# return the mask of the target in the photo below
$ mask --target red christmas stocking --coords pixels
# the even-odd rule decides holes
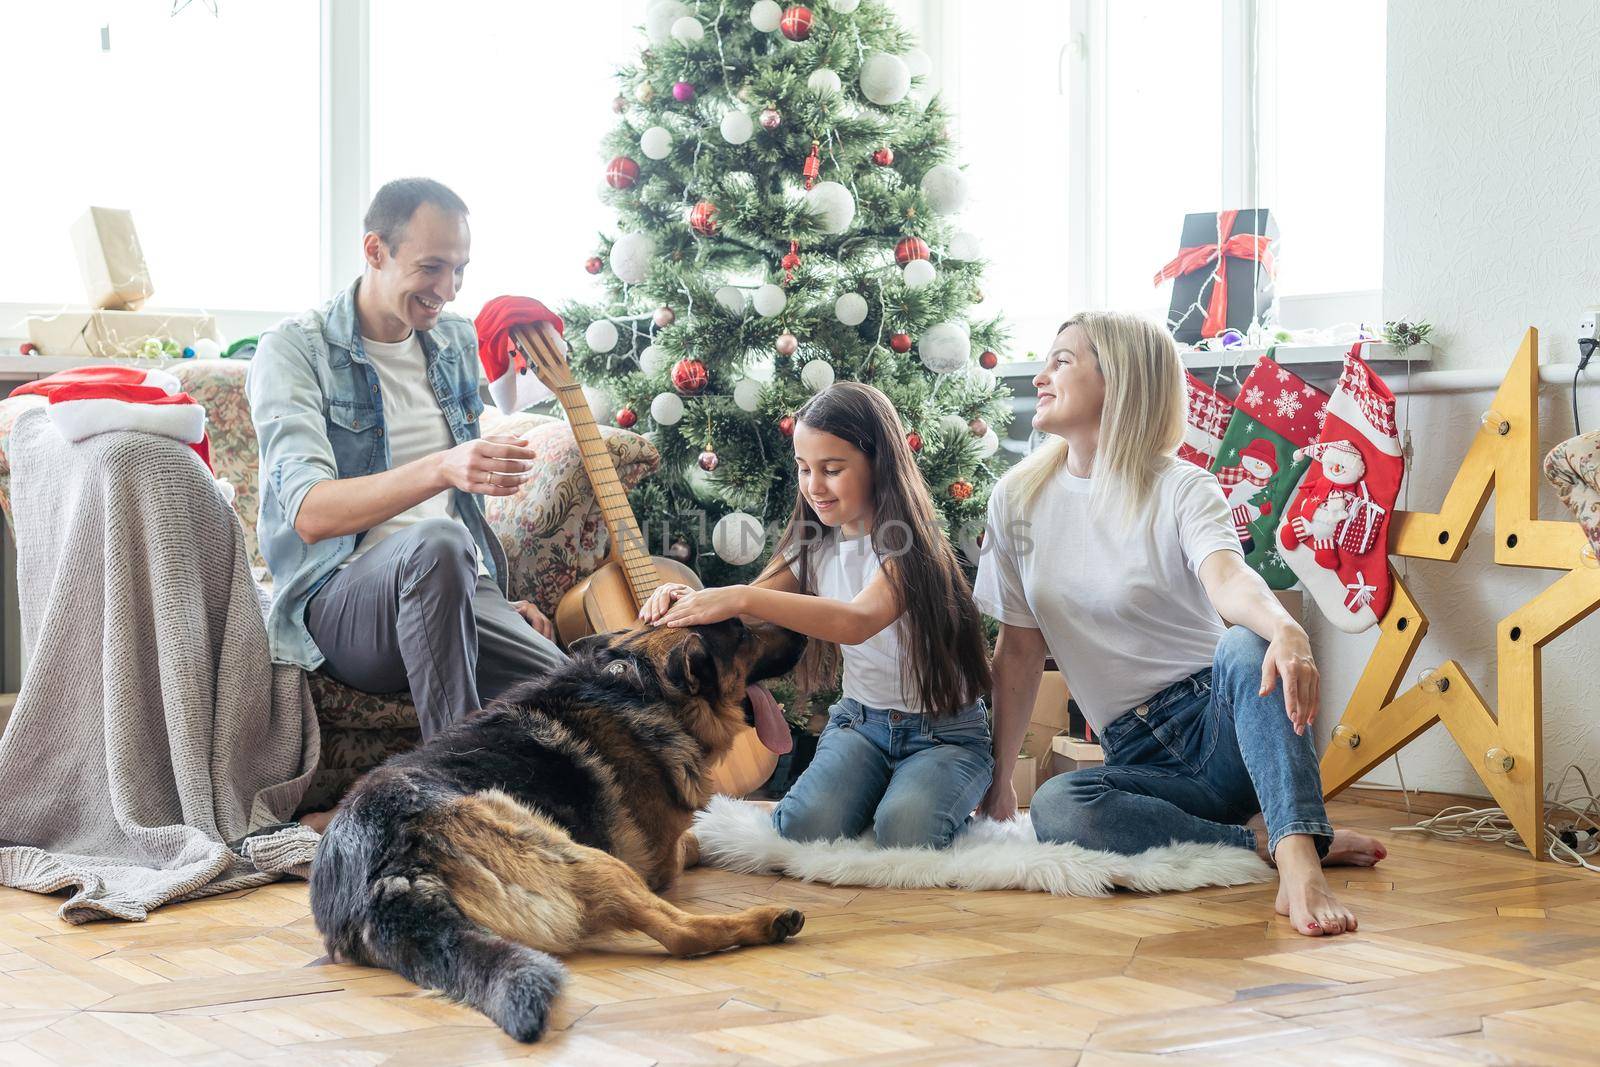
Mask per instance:
[[[1391,391],[1361,358],[1359,341],[1346,358],[1338,386],[1328,404],[1320,441],[1300,451],[1317,461],[1304,478],[1279,528],[1280,553],[1329,620],[1346,632],[1357,633],[1376,625],[1388,609],[1392,593],[1387,560],[1387,529],[1405,466],[1395,420],[1395,398]]]
[[[1187,396],[1187,409],[1184,439],[1178,450],[1178,457],[1209,470],[1222,444],[1223,437],[1233,406],[1226,397],[1190,373],[1186,372]]]

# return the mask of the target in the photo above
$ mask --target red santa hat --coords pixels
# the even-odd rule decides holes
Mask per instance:
[[[187,443],[212,473],[204,407],[183,391],[177,378],[162,370],[122,366],[94,366],[61,372],[20,386],[12,394],[39,396],[48,402],[48,414],[57,431],[69,441],[78,442],[101,433],[116,431],[145,432]],[[226,481],[216,480],[220,490],[231,503],[234,491]]]
[[[513,341],[510,331],[519,326],[527,326],[540,321],[552,323],[558,332],[564,332],[564,324],[561,318],[538,301],[527,297],[501,296],[488,301],[480,311],[475,321],[480,359],[488,381],[491,398],[498,409],[507,414],[520,411],[553,395],[532,371]]]
[[[1240,459],[1256,459],[1266,464],[1272,472],[1276,472],[1278,468],[1276,448],[1265,438],[1255,438],[1239,452]]]

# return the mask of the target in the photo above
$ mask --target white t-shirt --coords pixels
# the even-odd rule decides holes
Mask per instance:
[[[1216,478],[1195,465],[1175,460],[1159,477],[1149,508],[1136,526],[1091,513],[1091,479],[1077,478],[1063,470],[1037,494],[1029,514],[1019,511],[1010,479],[1002,480],[991,494],[987,527],[974,592],[980,610],[1006,624],[1039,629],[1071,692],[1095,731],[1165,688],[1211,665],[1225,626],[1213,608],[1197,575],[1202,562],[1215,551],[1242,551]]]
[[[868,707],[922,713],[921,705],[903,686],[900,672],[903,655],[899,632],[901,623],[898,619],[864,642],[840,647],[843,670],[843,694]],[[842,533],[830,532],[823,541],[809,546],[813,592],[820,596],[848,602],[860,594],[881,570],[880,561],[873,550],[870,535],[846,538]],[[801,573],[796,552],[790,567],[797,577]]]
[[[363,337],[362,345],[378,378],[383,406],[383,424],[389,445],[391,469],[454,446],[455,441],[427,377],[426,353],[415,331],[405,340],[391,344]],[[370,529],[340,566],[348,566],[383,540],[427,518],[446,517],[461,521],[449,488]],[[487,573],[480,558],[479,573]]]

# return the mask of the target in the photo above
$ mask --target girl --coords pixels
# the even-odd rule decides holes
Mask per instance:
[[[1105,751],[1105,766],[1053,777],[1034,796],[1031,813],[1038,838],[1130,854],[1178,840],[1253,847],[1279,868],[1278,908],[1303,935],[1336,934],[1357,928],[1355,917],[1333,895],[1322,873],[1322,864],[1373,865],[1386,854],[1378,841],[1328,825],[1314,747],[1306,728],[1318,711],[1318,676],[1307,637],[1244,559],[1219,485],[1212,475],[1173,456],[1184,430],[1184,372],[1170,335],[1159,326],[1124,314],[1085,312],[1064,324],[1038,377],[1034,427],[1055,436],[1004,478],[993,494],[976,591],[979,607],[1002,623],[994,661],[997,772],[980,811],[999,819],[1016,811],[1010,769],[1032,710],[1046,652],[1054,656]]]
[[[842,381],[816,395],[798,412],[793,440],[800,485],[792,517],[766,570],[753,584],[695,591],[679,584],[658,588],[641,611],[642,620],[681,627],[746,615],[784,626],[813,638],[800,668],[802,682],[826,682],[834,645],[843,652],[843,698],[833,706],[813,762],[772,813],[779,834],[799,841],[854,837],[871,825],[880,846],[947,846],[991,784],[994,760],[985,703],[990,676],[980,617],[953,551],[947,542],[895,410],[885,395],[870,386]]]

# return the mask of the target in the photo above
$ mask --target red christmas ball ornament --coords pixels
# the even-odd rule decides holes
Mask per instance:
[[[719,463],[719,458],[716,452],[708,448],[699,454],[698,459],[698,464],[701,469],[709,473],[715,470]]]
[[[599,274],[604,269],[604,262],[600,256],[590,256],[585,263],[585,268],[587,272],[593,275]]]
[[[713,236],[719,228],[716,218],[718,211],[717,205],[709,201],[700,201],[691,209],[689,220],[692,229],[698,234],[704,236]]]
[[[628,101],[626,97],[619,95],[614,98],[612,105],[614,112],[619,114],[624,112],[628,106]]]
[[[680,103],[689,103],[695,99],[696,91],[692,83],[680,80],[674,84],[672,91],[674,99]]]
[[[778,426],[781,433],[786,437],[792,437],[794,432],[796,421],[793,416],[787,415],[779,419]]]
[[[986,421],[980,417],[975,417],[969,423],[969,430],[972,435],[980,438],[987,434],[989,427]]]
[[[979,358],[979,363],[982,368],[992,370],[998,365],[998,356],[992,351],[984,351]]]
[[[693,556],[692,546],[685,540],[680,538],[675,540],[668,546],[667,553],[668,557],[678,562],[687,564]]]
[[[778,336],[775,342],[775,349],[781,356],[792,356],[797,351],[798,341],[794,334],[786,331]]]
[[[792,41],[805,41],[809,36],[812,28],[813,14],[809,8],[799,5],[793,5],[784,10],[780,23],[780,30],[785,37]]]
[[[882,167],[886,167],[891,166],[894,162],[895,157],[891,148],[883,147],[873,152],[871,158],[872,162],[876,165]]]
[[[949,487],[949,493],[952,498],[959,501],[964,501],[970,498],[973,493],[973,487],[971,483],[963,479],[953,482]]]
[[[895,247],[895,257],[898,265],[903,266],[914,260],[924,260],[930,257],[929,246],[922,239],[915,237],[907,237],[898,242]]]
[[[675,389],[681,393],[694,394],[704,389],[709,381],[708,371],[703,363],[697,359],[687,358],[677,362],[671,370],[671,380]]]
[[[907,443],[911,451],[919,453],[923,446],[923,441],[921,435],[914,431],[907,434]]]
[[[776,130],[782,121],[781,113],[775,108],[769,107],[760,111],[759,121],[764,130],[771,131]]]
[[[902,354],[909,352],[913,344],[912,339],[909,334],[903,333],[896,333],[891,335],[889,342],[890,347],[896,352]]]
[[[615,417],[615,421],[618,426],[624,429],[628,429],[634,426],[637,421],[637,414],[630,408],[625,407],[618,410]]]
[[[615,189],[624,190],[631,188],[636,184],[640,171],[639,164],[628,156],[617,156],[610,161],[605,172],[605,179],[608,185]]]
[[[673,324],[675,320],[675,313],[672,308],[665,306],[661,306],[655,310],[652,320],[657,328],[665,328]]]

